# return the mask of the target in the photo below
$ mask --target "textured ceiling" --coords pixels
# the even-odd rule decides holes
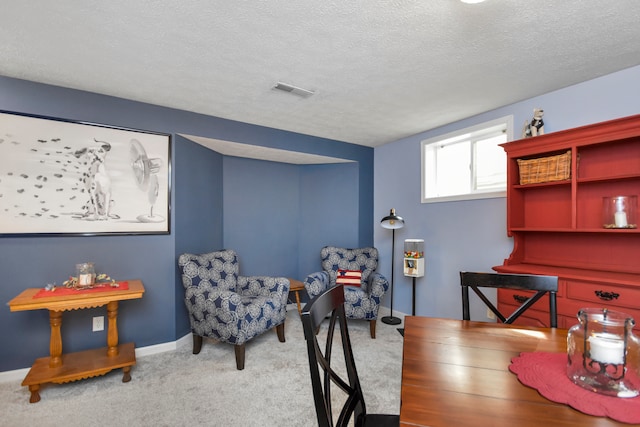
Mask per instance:
[[[73,88],[291,131],[370,146],[377,146],[517,101],[640,64],[640,0],[587,0],[537,1],[491,0],[473,6],[456,0],[272,0],[268,1],[190,0],[55,0],[3,0],[0,10],[0,75]],[[271,89],[278,80],[316,92],[307,99]]]

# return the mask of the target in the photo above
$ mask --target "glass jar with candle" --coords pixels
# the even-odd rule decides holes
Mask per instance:
[[[637,228],[636,212],[637,208],[637,196],[617,196],[613,197],[603,197],[603,224],[604,228],[616,229],[617,228],[628,228],[633,229]]]
[[[574,383],[584,388],[598,393],[620,397],[634,397],[640,395],[640,343],[633,333],[634,319],[625,313],[606,309],[584,308],[579,311],[578,316],[579,324],[575,325],[569,329],[567,337],[567,350],[568,356],[567,375]]]
[[[84,263],[76,264],[77,280],[78,287],[92,287],[95,283],[96,274],[95,273],[94,263],[90,262],[86,262]]]

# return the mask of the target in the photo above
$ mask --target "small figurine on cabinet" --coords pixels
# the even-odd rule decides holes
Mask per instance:
[[[535,108],[533,118],[530,123],[526,121],[524,125],[522,134],[522,138],[527,138],[545,134],[544,133],[544,123],[542,119],[544,114],[544,110],[540,108]]]

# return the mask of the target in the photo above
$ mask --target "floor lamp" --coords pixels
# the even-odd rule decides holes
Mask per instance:
[[[381,221],[381,227],[392,230],[392,255],[391,278],[391,295],[390,316],[385,316],[381,319],[383,323],[391,325],[397,325],[401,323],[401,319],[393,316],[393,294],[394,272],[395,239],[395,230],[404,227],[404,221],[402,217],[396,215],[395,209],[392,208],[389,215],[384,217]]]

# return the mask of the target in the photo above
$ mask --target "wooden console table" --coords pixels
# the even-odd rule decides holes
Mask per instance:
[[[29,288],[10,301],[9,306],[11,311],[22,311],[42,309],[49,309],[51,330],[50,347],[50,356],[37,359],[22,383],[23,386],[28,386],[31,393],[30,403],[38,402],[40,385],[48,383],[64,383],[92,377],[104,375],[114,369],[123,368],[123,383],[131,380],[130,371],[132,366],[136,364],[134,343],[118,344],[117,317],[119,301],[142,298],[144,288],[141,280],[128,280],[128,290],[115,289],[106,291],[55,296],[33,298],[42,288]],[[108,328],[106,348],[96,349],[62,355],[61,323],[63,311],[100,307],[107,305]]]

